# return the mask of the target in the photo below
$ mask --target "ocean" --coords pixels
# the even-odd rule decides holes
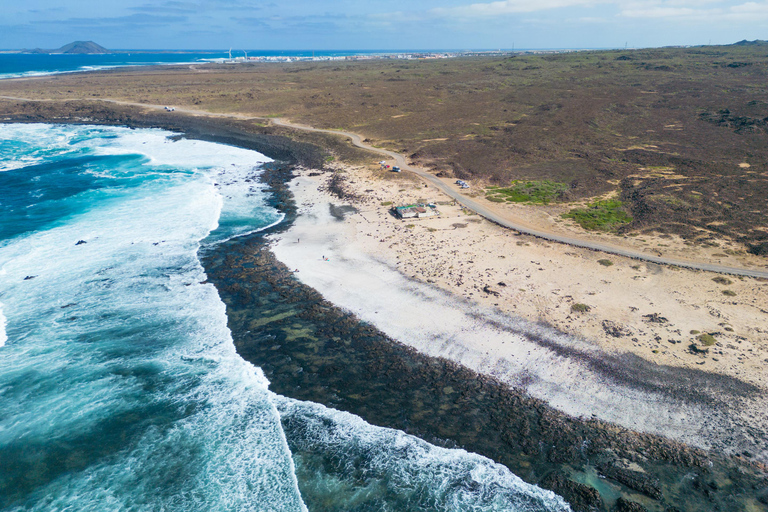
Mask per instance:
[[[258,179],[269,158],[256,152],[208,142],[189,140],[164,130],[39,124],[0,124],[0,480],[0,510],[295,511],[309,510],[368,511],[550,511],[569,510],[567,504],[554,494],[522,481],[505,467],[479,455],[435,445],[401,431],[374,426],[351,414],[274,393],[263,371],[240,357],[235,349],[224,304],[201,264],[201,254],[225,250],[227,241],[251,236],[287,220],[270,202],[269,191]]]
[[[95,71],[120,67],[157,65],[201,64],[212,61],[221,61],[229,58],[229,53],[225,51],[175,52],[171,51],[159,52],[126,51],[121,53],[103,54],[44,54],[0,53],[0,79],[47,75],[76,72]],[[273,57],[329,57],[366,54],[393,53],[378,51],[316,51],[240,50],[232,49],[232,58],[242,58],[246,55],[254,57],[258,56]]]

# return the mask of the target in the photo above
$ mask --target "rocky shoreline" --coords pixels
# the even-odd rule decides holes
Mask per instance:
[[[400,429],[438,445],[463,448],[484,455],[509,467],[517,476],[563,495],[575,510],[740,510],[766,489],[761,471],[746,460],[725,458],[653,435],[639,434],[600,421],[571,418],[513,388],[447,360],[428,357],[390,339],[324,300],[317,292],[297,282],[290,271],[274,259],[268,249],[257,238],[233,243],[218,255],[205,259],[206,269],[228,307],[230,325],[239,354],[264,369],[274,392],[302,400],[308,400],[357,414],[370,423]],[[260,316],[266,296],[270,300],[269,317]]]
[[[370,423],[401,429],[437,444],[463,447],[504,464],[523,479],[562,494],[578,510],[768,510],[768,487],[764,468],[739,457],[730,458],[692,448],[657,436],[639,434],[601,421],[574,419],[554,410],[544,402],[447,360],[425,356],[391,339],[324,300],[316,291],[297,282],[292,273],[272,256],[261,234],[224,244],[203,258],[207,273],[227,305],[230,326],[239,352],[244,358],[263,368],[275,392],[294,398],[313,401],[359,415]],[[284,183],[290,178],[292,164],[322,167],[324,150],[305,143],[297,143],[271,129],[242,122],[187,116],[168,117],[157,113],[143,114],[132,109],[79,103],[71,106],[37,105],[32,111],[3,113],[4,122],[74,122],[162,128],[184,132],[187,136],[254,149],[287,164],[275,164],[264,176],[274,192],[274,205],[286,213],[286,223],[272,230],[284,229],[297,213]]]

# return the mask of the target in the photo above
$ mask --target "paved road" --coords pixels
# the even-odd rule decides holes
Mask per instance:
[[[307,131],[343,136],[349,138],[355,146],[387,157],[395,161],[401,169],[415,174],[467,208],[498,225],[523,233],[551,241],[631,258],[643,261],[705,271],[751,277],[768,278],[768,270],[733,267],[677,258],[650,255],[630,249],[550,232],[528,224],[523,220],[504,215],[464,195],[450,183],[420,169],[409,165],[403,155],[364,143],[360,135],[352,132],[314,128],[310,126],[292,123],[283,119],[248,116],[236,114],[213,113],[197,110],[176,108],[176,112],[199,116],[231,118],[244,120],[269,121],[278,126]],[[151,109],[164,110],[165,106],[106,99],[93,100],[86,101],[98,101]],[[21,101],[68,101],[66,100],[34,100],[26,98],[0,96],[0,98]]]
[[[629,249],[549,232],[527,224],[521,220],[504,216],[464,195],[450,183],[418,168],[408,165],[403,155],[384,149],[373,147],[363,142],[359,134],[335,130],[327,130],[291,123],[282,119],[272,119],[274,124],[290,128],[345,136],[349,138],[355,146],[386,156],[394,160],[403,170],[412,172],[439,189],[454,200],[485,218],[501,226],[544,239],[570,245],[604,252],[659,264],[670,265],[693,269],[744,276],[768,278],[768,270],[740,268],[687,260],[649,255]]]

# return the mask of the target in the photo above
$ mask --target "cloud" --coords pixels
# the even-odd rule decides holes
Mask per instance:
[[[634,2],[620,12],[620,16],[630,18],[645,18],[664,19],[672,21],[693,21],[714,23],[718,20],[753,22],[763,19],[768,19],[768,1],[757,2],[753,1],[734,5],[727,5],[731,3],[715,0],[693,2],[684,0],[674,0],[667,2],[654,1]]]
[[[238,17],[230,17],[230,21],[231,21],[239,25],[242,25],[251,28],[270,28],[269,24],[262,18],[237,16]]]
[[[499,1],[435,8],[420,14],[426,18],[435,18],[465,20],[492,20],[497,18],[537,12],[549,12],[568,9],[579,9],[585,12],[580,18],[586,22],[597,20],[624,18],[652,19],[682,21],[716,22],[720,18],[738,21],[754,21],[768,17],[768,0],[754,0],[738,4],[732,0],[541,0],[537,1],[525,0],[501,0]]]
[[[701,15],[704,10],[680,7],[649,6],[644,8],[640,8],[626,9],[621,12],[621,16],[633,18],[662,18],[685,17],[691,17],[695,15]]]
[[[151,25],[165,25],[187,21],[187,16],[166,16],[140,13],[131,15],[115,17],[89,18],[73,18],[62,20],[43,20],[31,22],[32,24],[47,25],[57,25],[75,27],[92,27],[99,28],[121,26],[141,27]]]
[[[176,1],[169,1],[158,5],[152,4],[145,4],[138,6],[131,6],[127,9],[131,11],[136,11],[144,13],[192,13],[199,10],[201,6],[191,3]]]
[[[763,2],[749,2],[731,7],[729,11],[729,16],[738,16],[742,15],[757,16],[763,17],[768,16],[768,0]]]
[[[611,0],[541,0],[537,1],[523,0],[503,0],[489,3],[476,3],[462,6],[447,8],[435,8],[430,11],[433,15],[447,17],[486,18],[509,14],[526,13],[572,7],[591,7],[603,3],[612,3]]]

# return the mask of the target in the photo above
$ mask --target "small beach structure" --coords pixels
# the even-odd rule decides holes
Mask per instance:
[[[395,207],[391,210],[394,212],[395,216],[401,219],[422,218],[430,217],[438,215],[439,213],[434,205],[416,204],[410,204],[412,205],[407,205]]]

